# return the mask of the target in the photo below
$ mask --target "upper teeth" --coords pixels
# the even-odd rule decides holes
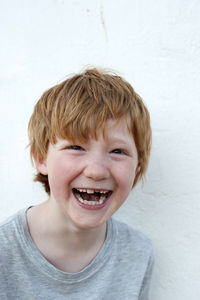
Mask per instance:
[[[80,192],[85,192],[89,194],[94,194],[92,193],[98,192],[102,194],[105,194],[109,192],[105,190],[100,190],[86,189],[76,189]]]

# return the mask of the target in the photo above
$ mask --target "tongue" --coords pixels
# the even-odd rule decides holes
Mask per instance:
[[[92,201],[99,201],[100,198],[100,194],[99,193],[89,194],[85,192],[81,192],[80,194],[83,200]]]

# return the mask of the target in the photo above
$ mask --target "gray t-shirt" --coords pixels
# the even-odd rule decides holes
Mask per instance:
[[[29,233],[26,218],[26,209],[23,209],[0,225],[0,300],[38,300],[43,299],[62,300],[66,299],[75,300],[89,299],[90,300],[148,300],[148,289],[152,266],[152,249],[150,241],[142,234],[136,231],[124,224],[111,218],[107,223],[107,234],[105,242],[97,255],[89,265],[79,272],[75,273],[70,273],[64,272],[56,268],[43,257],[33,242]]]

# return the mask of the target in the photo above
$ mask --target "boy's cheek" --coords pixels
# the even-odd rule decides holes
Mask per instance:
[[[132,179],[134,176],[135,178],[137,166],[135,163],[131,162],[127,162],[127,163],[122,166],[121,164],[117,169],[116,172],[119,172],[119,176],[122,178],[127,178]]]
[[[61,162],[53,166],[50,171],[48,175],[50,183],[54,185],[55,186],[62,186],[65,184],[69,184],[73,179],[76,175],[76,173],[73,165],[64,163]]]

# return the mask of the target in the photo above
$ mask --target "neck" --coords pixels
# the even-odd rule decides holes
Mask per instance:
[[[27,219],[30,233],[33,240],[40,252],[55,266],[65,271],[74,272],[79,271],[87,265],[98,253],[104,242],[106,234],[106,223],[96,228],[83,229],[76,227],[73,223],[56,213],[56,209],[49,204],[49,200],[28,210],[27,215]],[[66,267],[64,267],[66,261]]]

